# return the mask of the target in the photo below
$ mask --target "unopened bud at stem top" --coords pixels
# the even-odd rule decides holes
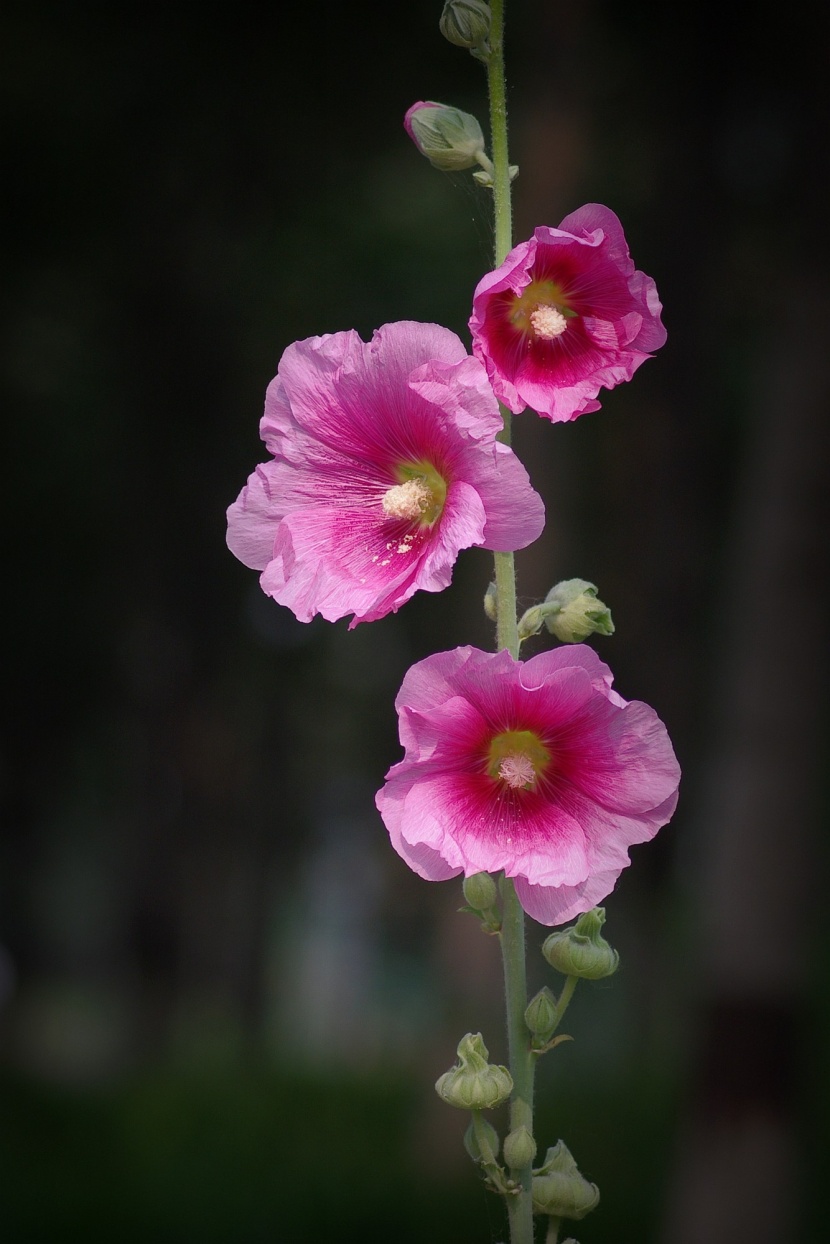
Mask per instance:
[[[469,49],[481,58],[485,57],[489,52],[488,42],[491,25],[491,13],[489,5],[482,0],[446,0],[439,23],[440,31],[448,41],[456,46]]]

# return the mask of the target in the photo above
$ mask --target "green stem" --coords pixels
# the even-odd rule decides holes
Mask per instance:
[[[495,238],[494,255],[495,267],[499,266],[512,246],[512,216],[507,127],[506,94],[503,47],[504,0],[494,0],[491,7],[490,53],[487,64],[493,174],[494,226]],[[495,553],[495,574],[497,594],[497,650],[506,649],[518,658],[519,646],[517,618],[515,560],[512,553]],[[508,446],[511,441],[511,413],[501,405],[503,428],[498,438]]]
[[[533,1135],[533,1101],[535,1058],[530,1046],[530,1036],[524,1018],[527,1002],[524,913],[517,897],[512,879],[505,876],[502,880],[503,913],[501,939],[504,974],[509,1057],[509,1064],[514,1086],[510,1104],[510,1131],[523,1126]],[[508,1199],[511,1244],[533,1244],[533,1218],[531,1188],[532,1165],[529,1161],[526,1166],[513,1171],[514,1180],[522,1187],[519,1194]]]
[[[551,1035],[556,1031],[565,1013],[580,978],[576,976],[568,976],[557,1001],[555,1022]]]
[[[519,656],[519,647],[516,596],[516,585],[515,562],[513,553],[498,553],[494,553],[496,592],[496,627],[497,631],[496,644],[497,650],[507,649],[515,659]]]
[[[490,54],[487,62],[490,111],[491,143],[492,161],[494,166],[493,185],[495,225],[495,265],[499,266],[512,247],[512,217],[508,149],[506,95],[503,46],[504,14],[504,0],[491,0]]]
[[[518,900],[512,880],[504,876],[502,883],[503,918],[500,936],[503,960],[510,1068],[514,1084],[510,1107],[510,1131],[523,1126],[533,1135],[533,1090],[535,1063],[524,1018],[527,1002],[524,913]],[[504,0],[491,0],[490,54],[487,63],[493,172],[495,267],[499,266],[512,247],[512,218],[507,129],[506,89],[503,48]],[[515,563],[513,553],[495,553],[497,622],[497,650],[506,649],[518,659],[519,645],[517,619]],[[512,1173],[522,1191],[507,1198],[511,1244],[533,1244],[533,1219],[531,1189],[532,1171],[530,1162]],[[504,428],[498,439],[509,445],[511,440],[511,414],[502,406]]]

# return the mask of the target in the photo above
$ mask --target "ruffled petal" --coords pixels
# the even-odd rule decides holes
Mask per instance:
[[[288,346],[268,390],[261,431],[274,459],[257,470],[228,514],[230,548],[247,564],[262,571],[261,587],[305,622],[318,613],[331,621],[353,613],[352,624],[374,620],[398,609],[417,590],[438,591],[448,586],[460,550],[481,545],[505,551],[526,545],[542,532],[543,505],[514,453],[495,439],[503,424],[483,366],[467,354],[459,337],[439,325],[402,322],[380,328],[367,346],[354,331],[309,338]],[[384,500],[391,489],[411,478],[434,479],[441,509],[431,522],[391,515]]]
[[[612,690],[610,670],[587,645],[564,645],[522,663],[506,652],[486,653],[468,646],[425,658],[406,673],[396,702],[405,757],[389,771],[379,804],[396,849],[419,870],[459,872],[502,871],[516,879],[518,896],[530,914],[544,923],[557,923],[589,908],[606,896],[629,861],[630,846],[649,840],[670,818],[676,806],[679,769],[664,726],[648,706],[623,700]],[[530,777],[516,783],[492,762],[494,757],[517,756],[534,767]],[[392,822],[385,814],[393,806]]]
[[[558,228],[538,226],[531,240],[514,248],[499,268],[483,277],[476,287],[470,324],[474,353],[486,367],[495,393],[515,414],[529,407],[555,422],[568,421],[599,408],[598,393],[630,379],[639,366],[665,341],[660,303],[653,280],[634,268],[619,220],[611,210],[599,204],[587,204],[564,219]],[[537,288],[543,306],[546,296],[563,309],[568,325],[556,336],[539,335],[527,319],[532,301],[518,318],[515,313],[523,295],[531,297]]]

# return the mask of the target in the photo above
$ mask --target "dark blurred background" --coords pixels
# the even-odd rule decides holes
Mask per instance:
[[[403,134],[402,115],[415,99],[441,99],[487,117],[483,69],[438,34],[439,0],[398,5],[100,4],[9,0],[0,15],[4,269],[0,344],[7,471],[0,906],[0,1170],[4,1241],[297,1241],[493,1242],[507,1238],[500,1202],[485,1192],[460,1143],[466,1119],[441,1105],[431,1089],[465,1031],[482,1031],[496,1061],[505,1060],[498,945],[462,914],[460,885],[420,882],[391,851],[372,796],[399,753],[393,699],[407,667],[433,650],[494,641],[479,604],[491,573],[489,554],[462,553],[452,586],[372,625],[298,624],[224,548],[225,509],[263,455],[257,432],[265,388],[292,339],[408,318],[443,322],[466,340],[472,288],[491,263],[490,203],[468,176],[435,173]],[[605,906],[621,972],[576,994],[566,1026],[575,1039],[542,1062],[539,1077],[540,1144],[564,1138],[604,1199],[577,1231],[582,1244],[771,1244],[816,1237],[829,1136],[830,951],[822,909],[827,886],[828,414],[828,25],[825,6],[755,6],[729,29],[702,7],[586,0],[576,5],[511,0],[506,9],[516,240],[591,200],[609,204],[623,220],[636,264],[658,281],[669,343],[594,414],[565,427],[522,415],[513,440],[549,510],[545,535],[517,559],[523,605],[565,576],[590,578],[613,609],[616,636],[595,641],[625,697],[648,700],[668,725],[685,773],[677,817],[634,861]],[[555,985],[538,952],[544,930],[529,924],[530,983]]]

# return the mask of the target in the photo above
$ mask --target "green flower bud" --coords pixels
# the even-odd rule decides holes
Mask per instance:
[[[580,916],[574,925],[552,932],[543,943],[542,953],[551,966],[566,975],[595,980],[609,976],[617,970],[619,963],[619,955],[601,935],[600,930],[605,920],[605,909],[597,907]]]
[[[491,875],[485,871],[464,878],[463,893],[467,904],[476,911],[483,913],[494,907],[497,900],[497,887]]]
[[[466,1034],[458,1045],[457,1051],[460,1062],[440,1077],[435,1085],[437,1093],[446,1103],[462,1109],[471,1110],[491,1109],[508,1099],[513,1087],[512,1079],[507,1067],[488,1064],[488,1051],[480,1034]]]
[[[609,636],[615,632],[609,609],[598,599],[596,586],[580,578],[560,582],[546,595],[545,604],[556,608],[548,611],[542,606],[545,616],[544,621],[549,631],[562,642],[569,643],[581,642],[594,633]]]
[[[534,1211],[554,1217],[577,1220],[582,1219],[598,1204],[600,1196],[598,1187],[582,1177],[570,1152],[561,1140],[556,1145],[548,1149],[544,1165],[533,1174],[532,1191]]]
[[[405,129],[421,152],[435,168],[448,172],[464,170],[482,162],[486,168],[491,164],[485,153],[485,144],[481,127],[475,117],[456,108],[432,101],[419,101],[407,111],[404,122]]]
[[[463,1140],[464,1145],[469,1155],[474,1161],[479,1162],[497,1157],[499,1150],[499,1138],[497,1132],[487,1120],[481,1118],[480,1125],[484,1130],[492,1153],[486,1157],[482,1152],[476,1134],[475,1122],[472,1120],[465,1133]]]
[[[503,1149],[504,1158],[508,1166],[514,1169],[519,1169],[530,1164],[536,1156],[537,1147],[534,1138],[526,1126],[522,1125],[511,1132],[505,1138]]]
[[[497,622],[497,590],[495,582],[491,582],[488,587],[484,597],[483,604],[485,614],[490,621]]]
[[[521,642],[530,637],[539,633],[545,621],[545,614],[541,605],[537,605],[530,608],[523,614],[518,623],[518,637]]]
[[[553,1031],[556,1019],[557,1006],[555,997],[549,988],[545,985],[533,998],[526,1009],[524,1018],[531,1035],[539,1042],[544,1043]]]
[[[490,34],[491,16],[489,5],[480,0],[446,0],[439,23],[440,31],[449,42],[456,46],[488,52],[487,43]]]

